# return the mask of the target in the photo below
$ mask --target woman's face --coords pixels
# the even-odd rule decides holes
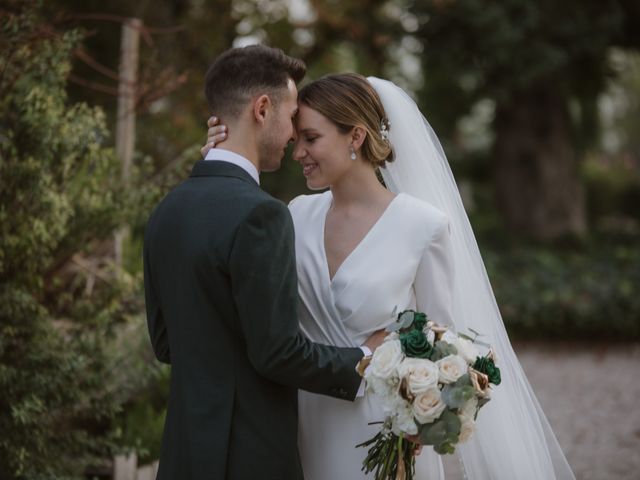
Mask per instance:
[[[299,108],[296,123],[296,140],[292,158],[302,165],[308,188],[315,190],[323,189],[333,184],[352,168],[355,162],[350,159],[350,152],[351,136],[340,132],[336,126],[328,119],[317,111],[303,104],[299,104]]]

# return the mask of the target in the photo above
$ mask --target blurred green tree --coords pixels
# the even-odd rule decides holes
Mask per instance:
[[[637,2],[626,0],[552,2],[515,0],[493,3],[470,0],[432,0],[427,2],[409,2],[410,11],[418,18],[420,26],[416,34],[424,44],[423,63],[427,80],[422,96],[423,103],[428,104],[445,131],[479,99],[490,99],[495,103],[493,159],[493,168],[498,204],[511,230],[542,240],[553,239],[567,235],[582,235],[586,232],[585,201],[579,174],[579,163],[585,148],[597,137],[597,98],[611,72],[607,60],[611,45],[637,49],[640,45],[640,8]]]
[[[154,188],[135,178],[131,189],[124,191],[120,181],[120,166],[112,149],[104,146],[108,135],[102,110],[85,104],[69,102],[65,91],[72,50],[80,43],[78,32],[58,33],[39,15],[40,1],[5,1],[0,11],[0,392],[0,479],[79,477],[85,465],[97,455],[104,455],[111,448],[110,422],[123,403],[153,373],[138,334],[131,334],[144,326],[140,276],[131,276],[112,265],[112,230],[149,208],[157,195]]]

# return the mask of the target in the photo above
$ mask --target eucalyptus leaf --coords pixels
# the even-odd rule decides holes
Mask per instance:
[[[399,321],[402,329],[410,327],[413,322],[414,318],[414,312],[410,311],[407,311],[400,315],[398,322]]]
[[[448,407],[456,409],[461,407],[468,401],[475,396],[475,391],[473,387],[469,386],[454,386],[448,385],[443,388],[441,395],[442,399]]]
[[[423,444],[432,445],[441,445],[448,442],[453,443],[457,442],[460,433],[461,423],[457,415],[449,410],[445,410],[439,419],[431,424],[424,425],[420,432],[420,439]]]
[[[457,387],[472,386],[471,380],[470,379],[469,374],[466,373],[460,377],[456,381],[453,385]]]
[[[447,356],[457,354],[457,350],[455,346],[447,342],[443,341],[437,341],[434,346],[434,350],[429,359],[434,362],[443,358]]]
[[[401,324],[396,322],[391,324],[385,328],[385,331],[390,333],[399,331],[402,327]]]
[[[484,336],[484,335],[478,332],[472,328],[469,327],[468,329],[477,336]]]
[[[441,455],[448,454],[453,454],[455,451],[455,447],[450,443],[445,443],[438,445],[434,446],[434,450],[439,454]]]

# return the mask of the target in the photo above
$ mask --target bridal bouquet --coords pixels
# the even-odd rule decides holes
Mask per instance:
[[[422,445],[431,445],[438,454],[453,453],[456,445],[469,439],[473,433],[476,417],[480,408],[489,401],[491,386],[501,384],[500,372],[494,362],[494,354],[488,345],[477,340],[479,334],[473,330],[474,337],[455,333],[448,328],[429,321],[424,313],[408,310],[398,314],[397,321],[388,328],[389,334],[382,345],[377,349],[364,373],[368,391],[378,398],[387,417],[379,434],[357,447],[370,447],[362,469],[366,474],[375,471],[375,480],[395,479],[412,480],[415,469],[414,445],[407,437],[419,438]],[[486,353],[481,355],[480,346],[486,348]]]

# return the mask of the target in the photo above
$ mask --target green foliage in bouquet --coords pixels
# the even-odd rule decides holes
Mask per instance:
[[[149,350],[144,327],[140,278],[113,266],[110,240],[113,230],[149,206],[150,191],[141,184],[125,190],[120,179],[120,166],[112,149],[104,146],[108,133],[102,111],[84,104],[69,104],[66,93],[66,79],[69,74],[71,54],[81,38],[77,32],[57,33],[38,15],[38,1],[6,1],[0,9],[0,270],[0,464],[0,479],[80,477],[85,466],[97,456],[111,455],[110,423],[127,398],[151,374],[143,353]]]
[[[475,391],[467,373],[459,378],[456,382],[445,386],[441,392],[442,398],[448,408],[456,409],[461,407],[469,400],[474,397]]]
[[[457,354],[457,350],[455,346],[447,342],[443,341],[436,341],[434,345],[433,351],[429,359],[434,362],[439,360],[447,356]]]
[[[420,439],[423,444],[428,445],[433,445],[435,451],[440,454],[452,454],[455,450],[454,444],[458,441],[461,427],[461,422],[456,414],[449,410],[445,410],[439,419],[430,424],[424,425],[420,432]]]

